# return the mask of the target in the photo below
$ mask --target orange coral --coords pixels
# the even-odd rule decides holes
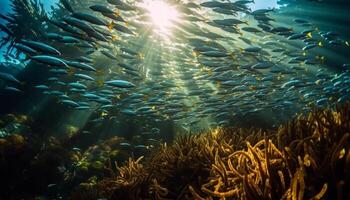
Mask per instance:
[[[350,188],[350,104],[331,110],[316,110],[305,116],[301,116],[276,130],[265,131],[258,129],[225,128],[198,135],[190,135],[178,137],[171,145],[164,144],[149,158],[144,159],[141,164],[141,158],[135,160],[131,159],[123,166],[118,168],[118,174],[114,177],[102,180],[99,185],[107,186],[99,189],[103,191],[108,191],[101,196],[110,199],[196,199],[200,200],[209,199],[289,199],[293,200],[302,199],[350,199],[346,188]]]

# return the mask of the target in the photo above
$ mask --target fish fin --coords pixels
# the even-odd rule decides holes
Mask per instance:
[[[350,46],[348,41],[345,41],[345,45],[349,47]]]
[[[306,33],[308,34],[306,35],[308,38],[312,38],[312,32],[308,32],[310,33]]]
[[[107,28],[108,26],[109,31],[112,31],[115,25],[115,23],[116,22],[112,21],[108,24]]]
[[[103,111],[102,113],[101,111],[101,117],[104,117],[108,115],[108,113]]]
[[[200,54],[200,52],[196,50],[193,50],[192,54],[193,56],[198,57]]]
[[[318,41],[318,46],[321,47],[323,47],[323,44],[321,40],[319,43]]]
[[[112,35],[112,41],[115,41],[119,39],[117,35]]]

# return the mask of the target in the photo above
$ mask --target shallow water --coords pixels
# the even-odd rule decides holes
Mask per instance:
[[[255,1],[255,3],[247,3],[246,10],[275,9],[260,15],[271,17],[271,28],[280,26],[291,28],[284,36],[279,32],[253,33],[240,30],[242,35],[221,30],[214,24],[210,24],[210,20],[230,18],[230,15],[213,12],[211,8],[202,6],[201,10],[193,8],[197,14],[211,16],[205,22],[184,20],[189,14],[181,11],[181,3],[171,5],[169,9],[175,9],[177,19],[167,19],[167,11],[157,17],[157,9],[153,10],[145,9],[145,15],[156,15],[153,21],[141,20],[129,15],[128,11],[123,12],[125,20],[140,23],[147,23],[152,26],[151,30],[139,29],[136,36],[122,35],[112,32],[113,37],[120,37],[125,44],[109,44],[109,48],[119,48],[123,46],[138,51],[142,61],[135,65],[143,80],[130,74],[125,74],[118,77],[137,81],[140,85],[135,89],[127,91],[122,99],[135,93],[147,96],[154,86],[143,87],[143,83],[162,84],[170,80],[175,86],[160,88],[158,92],[154,93],[134,104],[126,102],[116,106],[117,110],[106,110],[109,116],[117,120],[126,116],[108,113],[127,109],[133,112],[143,107],[153,108],[158,117],[140,113],[137,120],[146,120],[158,124],[169,119],[166,109],[174,110],[175,117],[170,118],[178,128],[190,131],[205,129],[222,124],[271,127],[284,122],[295,115],[309,110],[321,99],[328,98],[333,100],[323,101],[319,107],[335,104],[342,97],[347,100],[347,65],[343,69],[342,64],[347,64],[349,54],[347,40],[349,33],[346,5],[339,3],[305,1],[296,3],[295,1]],[[3,113],[17,112],[32,115],[40,115],[49,107],[54,108],[61,105],[51,105],[52,98],[41,94],[32,88],[41,84],[52,84],[47,80],[56,76],[38,67],[21,53],[19,59],[2,57],[4,67],[14,62],[27,67],[10,73],[19,73],[26,85],[13,87],[22,91],[1,92],[8,101],[2,105]],[[189,44],[187,40],[194,37],[188,34],[184,39],[179,31],[196,28],[196,26],[223,36],[218,42],[235,60],[197,55],[193,57],[191,50],[197,48],[195,43]],[[119,101],[108,99],[107,103],[94,104],[92,109],[77,111],[68,107],[62,113],[60,119],[50,121],[59,128],[71,123],[78,127],[82,127],[94,112],[104,112],[99,106],[115,106]],[[99,83],[112,78],[105,74],[119,69],[112,66],[119,63],[96,52],[90,55],[96,65],[107,65],[98,75],[88,72],[88,75],[96,76],[95,84],[88,81],[63,77],[61,82],[68,85],[70,81],[80,81],[95,89],[85,92],[98,93],[102,88]],[[42,4],[51,19],[63,17],[70,13],[58,14],[59,9],[67,9],[56,0]],[[270,60],[274,66],[290,70],[287,74],[271,73],[271,68],[251,71],[247,65],[252,65]],[[252,27],[266,22],[254,19],[254,15],[238,11],[237,17]],[[222,67],[231,62],[241,69],[232,71],[224,69],[220,71],[202,63],[209,62],[222,62]],[[331,79],[343,73],[345,78],[339,86],[325,95],[319,90],[332,86],[336,81]],[[101,14],[88,8],[92,3],[72,3],[78,11],[89,11],[100,18]],[[302,79],[303,84],[310,84],[295,88],[281,88],[282,84],[294,79]],[[63,87],[57,89],[73,101],[85,101],[79,97],[75,97]],[[309,28],[311,33],[295,40],[287,39],[291,35],[299,33]],[[147,101],[152,97],[161,100],[158,110]],[[2,13],[13,13],[9,8],[11,1],[3,2]],[[244,48],[258,47],[267,52],[252,52],[244,52]],[[304,51],[305,39],[310,40],[309,44],[317,47]],[[150,75],[151,71],[160,71],[158,64],[162,65],[163,75]],[[238,81],[227,87],[221,87],[222,82],[231,80]],[[159,23],[170,23],[164,29],[170,29],[163,33],[159,28]],[[287,63],[299,56],[307,57],[295,64]],[[321,35],[328,32],[337,33],[333,38],[326,38]],[[43,23],[43,29],[58,29],[50,24]],[[182,110],[173,109],[172,104],[182,104]],[[73,53],[71,44],[66,44],[65,51]],[[305,25],[296,23],[295,19],[307,20]],[[273,46],[267,46],[262,43],[277,41]],[[241,91],[237,86],[241,84],[248,86]],[[216,42],[216,39],[202,37],[201,39]],[[192,96],[188,98],[180,96],[178,101],[176,95],[188,95]],[[169,97],[174,99],[169,104],[165,103]],[[10,43],[4,43],[3,53]],[[305,94],[310,94],[311,99],[304,99]],[[10,49],[10,55],[16,53],[15,49]],[[237,30],[247,25],[239,24]],[[264,86],[259,89],[255,88],[260,84]],[[197,80],[191,82],[188,76]],[[76,69],[73,73],[84,72]],[[303,64],[310,59],[311,64]],[[213,106],[214,110],[204,109]],[[133,5],[142,5],[140,1]],[[341,44],[329,44],[333,41]],[[278,110],[276,116],[270,116]],[[274,53],[279,48],[285,49]],[[81,51],[75,56],[82,56]],[[209,99],[215,103],[205,102]],[[171,20],[177,21],[175,26]],[[52,44],[63,46],[57,42]],[[294,99],[295,95],[299,95],[298,99]],[[330,15],[336,11],[337,15]],[[165,18],[161,22],[156,20]],[[180,57],[187,56],[186,60]],[[103,17],[108,21],[109,17]],[[66,34],[60,30],[60,34]],[[137,124],[141,127],[145,124]],[[7,86],[5,81],[3,87]]]
[[[68,183],[75,187],[94,175],[100,179],[103,167],[113,161],[123,162],[131,157],[147,156],[161,145],[171,144],[176,136],[215,130],[220,127],[262,128],[266,130],[273,130],[300,115],[304,115],[315,109],[333,108],[350,101],[350,20],[348,12],[350,5],[345,1],[321,0],[317,1],[293,0],[220,1],[140,0],[123,1],[103,0],[71,0],[43,1],[42,6],[33,1],[7,0],[0,2],[0,33],[1,43],[0,70],[0,145],[10,146],[23,163],[9,161],[30,171],[22,181],[26,183],[36,175],[36,170],[47,169],[48,180],[38,183],[30,193],[34,195],[53,192],[55,197],[68,194],[67,188],[61,189],[62,183]],[[50,166],[44,165],[38,157],[48,162]],[[14,181],[12,188],[22,188]]]

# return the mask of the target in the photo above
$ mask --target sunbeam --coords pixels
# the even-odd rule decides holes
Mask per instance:
[[[165,2],[161,0],[145,0],[144,4],[143,2],[143,7],[146,8],[149,13],[152,22],[159,32],[160,33],[168,35],[172,34],[171,33],[171,28],[172,28],[174,24],[173,22],[178,20],[179,18],[179,13],[174,6],[170,5]]]

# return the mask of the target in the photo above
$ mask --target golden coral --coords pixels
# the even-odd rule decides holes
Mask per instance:
[[[221,128],[208,133],[193,135],[180,136],[170,145],[164,144],[149,158],[135,160],[131,159],[123,166],[118,168],[118,174],[114,177],[103,180],[100,184],[109,185],[102,190],[109,190],[111,195],[101,196],[110,199],[195,199],[199,200],[220,199],[266,199],[270,200],[279,199],[293,200],[310,199],[350,199],[348,191],[350,187],[350,104],[330,110],[316,110],[305,116],[300,116],[289,123],[280,127],[276,130],[247,129],[235,128]]]

